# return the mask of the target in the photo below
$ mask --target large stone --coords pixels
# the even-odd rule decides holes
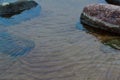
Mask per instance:
[[[3,17],[10,17],[16,14],[18,14],[24,11],[25,10],[27,10],[37,6],[38,5],[35,1],[31,0],[21,0],[11,3],[5,3],[7,2],[0,4],[0,16]]]
[[[120,0],[106,0],[107,2],[111,4],[120,5]]]
[[[120,34],[120,7],[118,6],[107,4],[93,4],[86,6],[83,11],[81,15],[81,22],[84,24],[86,24],[92,27],[104,30],[115,33]]]

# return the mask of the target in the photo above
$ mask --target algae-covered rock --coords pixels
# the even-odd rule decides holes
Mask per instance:
[[[116,49],[119,49],[120,51],[120,38],[115,38],[117,39],[111,39],[103,42],[103,43],[112,47]]]
[[[91,27],[92,27],[108,31],[108,32],[112,32],[113,34],[115,33],[120,34],[120,7],[118,6],[107,4],[93,4],[89,5],[84,8],[80,18],[81,18],[81,22],[84,24],[86,24],[90,26]]]
[[[111,4],[120,5],[120,0],[106,0],[107,2]]]
[[[25,10],[27,10],[37,6],[38,5],[35,1],[31,0],[20,0],[15,2],[9,3],[3,2],[5,3],[0,4],[0,16],[3,17],[10,17],[16,14],[18,14]]]

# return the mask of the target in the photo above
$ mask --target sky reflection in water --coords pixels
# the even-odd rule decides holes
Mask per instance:
[[[41,8],[42,7],[38,6],[36,7],[35,7],[29,10],[26,10],[21,13],[17,15],[15,15],[9,18],[6,18],[0,17],[0,25],[7,26],[9,26],[17,24],[27,20],[29,20],[40,15]]]

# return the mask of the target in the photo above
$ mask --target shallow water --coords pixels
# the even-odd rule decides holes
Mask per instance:
[[[1,29],[5,30],[5,32],[11,34],[9,35],[15,36],[21,38],[18,40],[26,39],[24,40],[32,41],[35,45],[33,49],[28,53],[18,57],[12,57],[7,54],[0,52],[0,80],[120,80],[120,70],[119,72],[120,66],[120,51],[114,49],[108,46],[103,45],[99,40],[99,39],[83,30],[79,30],[77,26],[79,21],[80,13],[81,13],[84,6],[91,3],[106,3],[102,0],[51,0],[35,0],[38,2],[42,9],[40,15],[31,19],[23,21],[17,24],[11,25],[7,27],[3,25],[1,25]],[[83,29],[81,23],[79,28]]]
[[[27,10],[20,13],[16,15],[14,15],[8,18],[4,17],[0,17],[0,25],[7,26],[5,27],[16,25],[14,24],[18,24],[27,20],[29,20],[40,15],[41,10],[41,6],[39,4],[37,7],[33,7],[31,10]]]

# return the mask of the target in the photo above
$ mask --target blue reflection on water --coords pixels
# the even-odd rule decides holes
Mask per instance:
[[[34,48],[35,45],[34,42],[30,41],[32,40],[26,40],[21,38],[15,37],[17,36],[12,36],[12,35],[6,32],[1,31],[0,34],[0,53],[8,55],[14,57],[24,55],[24,54],[29,52],[30,50]]]
[[[0,17],[0,25],[7,26],[9,26],[20,23],[26,20],[28,20],[40,15],[41,8],[42,7],[39,6],[35,7],[29,10],[27,10],[17,15],[13,16],[10,18],[6,18]]]
[[[38,5],[38,6],[35,7],[29,10],[26,10],[21,13],[17,15],[15,15],[9,18],[6,18],[0,17],[0,25],[4,25],[2,26],[0,26],[0,54],[4,54],[14,57],[20,56],[25,54],[32,50],[35,46],[35,43],[33,41],[24,39],[25,38],[20,38],[16,36],[14,36],[10,34],[6,31],[6,27],[3,26],[9,26],[17,24],[22,22],[33,18],[40,15],[41,8],[42,7]],[[12,0],[10,1],[14,1],[16,0]],[[6,1],[8,0],[3,0]]]
[[[11,2],[20,1],[18,0],[0,0],[0,3],[7,2]]]
[[[82,30],[82,31],[86,30],[80,22],[78,22],[76,23],[76,27],[78,30]]]

